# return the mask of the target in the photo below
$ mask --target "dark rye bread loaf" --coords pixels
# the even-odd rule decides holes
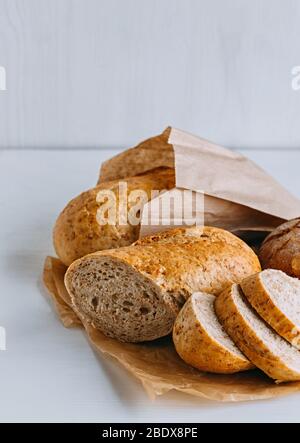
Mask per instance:
[[[110,337],[114,337],[122,341],[135,342],[151,340],[167,335],[171,332],[175,319],[181,307],[193,292],[202,291],[213,294],[218,294],[232,282],[239,282],[244,278],[260,270],[259,261],[252,249],[239,238],[224,230],[210,227],[194,227],[192,228],[179,228],[142,239],[128,247],[98,252],[86,256],[74,262],[68,269],[65,279],[66,287],[71,297],[74,308],[83,318]]]
[[[259,251],[259,255],[263,268],[265,269],[269,268],[281,270],[293,277],[300,278],[300,218],[296,218],[280,225],[266,237]]]
[[[94,188],[82,193],[68,204],[59,216],[55,225],[53,235],[54,245],[57,255],[65,265],[69,265],[75,260],[87,254],[101,250],[121,247],[129,245],[138,239],[140,227],[140,224],[124,223],[120,224],[117,219],[116,224],[100,224],[97,220],[97,212],[105,203],[105,201],[97,201],[97,196],[100,191],[112,191],[115,196],[116,202],[116,207],[119,208],[125,201],[124,195],[119,196],[119,180],[102,183]],[[145,191],[149,200],[151,197],[151,192],[155,190],[159,191],[172,189],[175,185],[175,177],[174,170],[170,168],[159,168],[138,176],[132,177],[126,179],[122,178],[122,182],[127,182],[127,193],[126,198],[128,211],[138,203],[136,199],[128,199],[131,192],[138,190]]]

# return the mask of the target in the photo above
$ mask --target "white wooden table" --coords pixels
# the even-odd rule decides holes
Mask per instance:
[[[0,300],[0,325],[7,330],[7,351],[0,351],[0,421],[153,421],[209,422],[224,421],[300,421],[300,393],[279,399],[236,404],[211,402],[172,392],[151,402],[138,382],[114,361],[106,357],[98,357],[91,349],[82,331],[64,329],[58,320],[42,286],[41,275],[44,257],[54,253],[51,241],[51,232],[56,216],[70,198],[95,184],[100,163],[112,155],[112,151],[0,151],[0,279],[1,283]],[[290,190],[300,197],[299,171],[300,151],[260,151],[244,152],[267,170]]]

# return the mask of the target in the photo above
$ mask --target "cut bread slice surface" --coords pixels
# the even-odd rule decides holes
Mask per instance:
[[[256,312],[251,306],[244,295],[239,285],[234,284],[221,293],[217,298],[215,302],[215,307],[216,313],[225,330],[239,348],[248,358],[252,363],[263,371],[270,377],[278,381],[300,381],[300,353],[289,343],[278,335]]]
[[[254,365],[244,356],[225,331],[218,320],[216,316],[214,308],[215,296],[207,293],[197,292],[190,297],[181,310],[175,322],[173,330],[173,339],[176,350],[180,357],[188,364],[198,369],[209,372],[228,374],[248,370],[254,368]]]
[[[300,280],[289,276],[283,272],[278,270],[268,269],[249,277],[245,278],[241,283],[242,290],[248,300],[262,318],[279,334],[299,350],[300,348]]]
[[[245,277],[261,270],[257,256],[242,240],[230,233],[221,229],[209,227],[176,228],[164,233],[142,239],[130,246],[92,253],[72,263],[66,272],[65,283],[75,309],[85,320],[107,335],[123,341],[136,342],[152,340],[167,335],[171,332],[176,317],[185,301],[195,292],[202,291],[216,295],[233,282],[241,282]]]
[[[72,303],[77,313],[84,319],[103,332],[108,336],[126,342],[135,342],[152,340],[171,333],[176,316],[180,309],[172,297],[162,294],[160,288],[152,281],[121,260],[108,256],[100,255],[96,257],[88,257],[84,260],[78,260],[75,267],[71,266],[68,271],[65,278],[65,285],[71,297]]]

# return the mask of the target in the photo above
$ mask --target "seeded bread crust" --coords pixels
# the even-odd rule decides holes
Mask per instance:
[[[228,334],[239,348],[248,358],[252,363],[263,371],[270,377],[279,382],[284,381],[300,381],[300,355],[296,349],[279,336],[262,320],[258,316],[252,309],[250,305],[246,302],[245,310],[249,309],[253,312],[260,323],[260,328],[268,328],[270,335],[270,343],[261,339],[258,334],[257,327],[253,328],[246,316],[236,302],[236,297],[246,300],[239,285],[233,285],[222,292],[217,298],[215,302],[215,308],[217,316],[219,320]],[[289,364],[289,355],[285,358],[280,358],[274,351],[272,341],[280,341],[280,345],[291,354],[294,360],[297,360],[297,365]]]
[[[182,359],[188,364],[203,371],[225,374],[230,374],[255,368],[244,355],[240,352],[237,347],[235,351],[226,346],[219,340],[212,336],[204,320],[197,315],[197,303],[199,303],[199,310],[203,309],[207,307],[211,309],[210,315],[216,317],[213,306],[215,299],[214,295],[203,293],[194,293],[184,305],[176,319],[173,330],[173,341],[177,352]],[[232,343],[232,349],[236,346]],[[221,331],[223,326],[219,325]]]
[[[81,194],[69,203],[59,216],[54,227],[53,238],[55,250],[58,256],[64,264],[68,266],[75,260],[85,255],[99,250],[103,250],[125,246],[132,244],[139,236],[140,225],[135,225],[128,223],[112,225],[113,224],[100,225],[96,219],[97,212],[103,203],[97,201],[97,195],[99,191],[104,190],[112,191],[115,194],[117,210],[121,203],[119,195],[119,180],[106,182],[88,191]],[[137,190],[145,191],[149,200],[151,197],[151,191],[156,190],[160,191],[171,189],[175,186],[175,177],[173,169],[165,168],[159,168],[146,174],[121,180],[127,183],[127,198],[132,191]],[[128,210],[137,203],[128,201],[127,204]]]
[[[200,291],[217,294],[233,282],[239,282],[244,278],[260,270],[260,265],[257,257],[250,247],[237,237],[230,233],[221,229],[209,227],[179,228],[140,240],[128,247],[98,252],[86,256],[74,262],[66,272],[65,283],[75,308],[83,313],[94,325],[105,333],[124,341],[141,341],[153,339],[170,333],[177,314],[181,307],[193,292]],[[151,303],[157,305],[161,316],[160,327],[153,331],[151,316],[155,318],[155,311],[151,307]],[[139,312],[145,312],[147,319],[140,317],[142,327],[138,329],[138,333],[134,332],[133,323]],[[124,314],[123,302],[131,303],[135,301]],[[166,309],[166,321],[163,320],[163,309]],[[153,301],[149,303],[149,292]],[[114,294],[116,303],[112,301]],[[110,312],[116,312],[113,317]],[[116,326],[119,320],[118,331]]]
[[[300,350],[300,327],[293,322],[277,305],[265,283],[263,280],[264,275],[267,273],[286,280],[287,285],[290,278],[295,284],[299,281],[288,276],[281,271],[271,270],[266,270],[249,277],[248,277],[241,282],[241,287],[244,294],[252,306],[258,313],[280,336],[284,338],[294,346]],[[300,295],[300,281],[299,283],[299,297]]]
[[[300,218],[297,218],[282,224],[269,234],[263,242],[259,251],[259,255],[263,269],[271,268],[281,270],[293,277],[300,278]]]
[[[98,184],[108,181],[119,179],[123,179],[127,177],[138,175],[162,166],[169,168],[174,169],[174,151],[172,146],[168,142],[169,137],[171,130],[169,126],[162,134],[150,138],[143,141],[133,148],[127,150],[106,161],[102,164],[99,176]]]

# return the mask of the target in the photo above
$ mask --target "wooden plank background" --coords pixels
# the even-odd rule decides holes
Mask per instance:
[[[7,91],[0,91],[0,148],[87,148],[128,146],[143,138],[161,131],[166,125],[173,125],[230,147],[243,148],[284,148],[296,149],[300,147],[300,92],[292,89],[292,68],[300,63],[300,2],[295,0],[48,0],[0,0],[0,66],[5,68],[7,76]]]

